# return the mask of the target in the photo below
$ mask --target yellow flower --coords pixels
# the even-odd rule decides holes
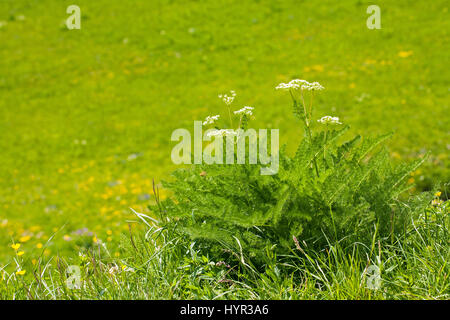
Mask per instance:
[[[406,58],[412,55],[413,53],[413,51],[400,51],[398,54],[398,56],[402,58]]]
[[[324,69],[325,68],[321,65],[313,65],[315,66],[311,66],[311,69],[318,72],[322,72]]]
[[[15,244],[12,244],[11,247],[12,248],[15,250],[18,250],[20,248],[21,244],[19,243]]]
[[[397,159],[401,158],[401,155],[397,152],[393,152],[392,155],[392,157]],[[413,175],[414,175],[414,171],[413,173],[410,174]]]
[[[18,251],[20,252],[17,252],[17,256],[21,256],[26,252],[22,251]]]
[[[98,240],[96,236],[95,235],[92,239],[93,242],[96,243],[98,242]]]
[[[103,214],[107,213],[109,211],[108,207],[103,207],[100,209],[100,213]]]
[[[43,247],[42,243],[37,243],[36,245],[36,249],[37,248],[39,249]]]
[[[436,197],[440,197],[441,196],[441,192],[440,191],[436,193],[435,194]]]
[[[113,232],[110,230],[108,230],[106,231],[107,235],[112,235]]]
[[[36,265],[37,261],[36,259],[32,259],[32,261],[31,261],[33,265]]]
[[[18,270],[16,273],[16,275],[24,275],[26,272],[26,270]]]
[[[109,242],[112,241],[112,237],[107,237],[107,241]]]
[[[19,238],[19,241],[23,243],[24,242],[26,242],[30,240],[31,238],[31,236],[27,235],[28,236],[23,236]]]

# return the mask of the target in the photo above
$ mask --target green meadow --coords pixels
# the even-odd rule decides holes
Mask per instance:
[[[449,38],[450,22],[447,1],[380,0],[376,3],[381,9],[381,29],[368,29],[366,8],[374,1],[353,0],[337,1],[262,0],[257,1],[214,0],[194,1],[144,0],[114,1],[0,0],[0,267],[14,273],[18,260],[30,272],[39,260],[55,257],[73,258],[100,242],[106,245],[111,258],[121,259],[127,251],[121,244],[130,232],[140,232],[144,226],[130,209],[152,216],[147,206],[154,203],[153,180],[157,186],[177,167],[171,162],[171,133],[178,128],[193,130],[193,120],[204,120],[207,115],[227,115],[218,94],[236,90],[235,107],[253,106],[255,118],[252,123],[253,128],[279,128],[281,144],[302,139],[302,133],[292,113],[289,96],[274,90],[278,84],[296,78],[320,82],[326,89],[314,101],[316,118],[328,115],[338,116],[342,122],[351,126],[350,133],[370,136],[390,132],[395,133],[388,143],[388,150],[394,162],[409,161],[431,154],[425,164],[408,178],[412,193],[438,188],[444,201],[448,196],[445,184],[450,181],[449,150]],[[68,30],[65,24],[67,5],[76,4],[81,8],[81,30]],[[172,194],[162,187],[159,196],[164,199]],[[21,243],[17,251],[11,245]]]

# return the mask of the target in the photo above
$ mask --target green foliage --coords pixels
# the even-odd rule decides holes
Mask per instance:
[[[278,174],[270,176],[260,175],[261,165],[244,164],[240,165],[195,165],[191,168],[176,170],[173,174],[175,180],[162,184],[174,192],[174,200],[167,199],[152,208],[165,227],[176,226],[177,230],[206,245],[206,249],[219,255],[229,251],[244,262],[249,258],[256,265],[260,265],[265,255],[265,249],[269,248],[280,254],[288,254],[294,245],[294,238],[306,241],[316,248],[323,248],[329,240],[357,241],[368,243],[372,240],[374,230],[384,239],[405,232],[409,219],[415,211],[421,211],[431,200],[432,194],[428,193],[417,196],[403,196],[408,187],[406,178],[424,162],[426,157],[405,165],[393,166],[383,144],[392,134],[388,134],[366,139],[359,136],[342,142],[340,138],[350,128],[331,129],[315,132],[310,130],[311,113],[301,114],[301,108],[297,107],[297,100],[293,94],[294,112],[303,122],[305,136],[292,157],[283,150],[280,151],[280,165]]]

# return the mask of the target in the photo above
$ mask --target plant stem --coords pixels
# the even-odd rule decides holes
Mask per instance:
[[[317,177],[321,176],[319,174],[316,158],[315,156],[313,159],[314,164]],[[306,126],[307,131],[309,135],[310,143],[312,143],[312,138],[311,131],[309,127],[310,126]]]
[[[310,106],[309,110],[310,120],[312,117],[312,107],[314,95],[314,91],[311,91]]]
[[[309,129],[309,123],[308,116],[306,108],[305,99],[304,101],[303,90],[301,93],[302,102],[304,111],[306,125]]]
[[[233,124],[232,120],[231,111],[230,107],[228,105],[228,110],[230,122],[230,128],[233,128]]]
[[[308,117],[308,115],[304,98],[303,94],[303,90],[301,93],[301,97],[303,106],[305,121],[305,127],[310,140],[310,143],[312,143],[312,136],[310,128],[310,123]],[[317,177],[320,177],[316,159],[315,156],[313,160]],[[310,108],[312,111],[312,100],[311,98]]]

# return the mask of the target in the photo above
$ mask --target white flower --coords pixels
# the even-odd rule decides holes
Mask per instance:
[[[213,116],[207,116],[204,122],[203,121],[203,125],[213,124],[216,120],[217,121],[220,116],[221,115],[217,115]]]
[[[230,135],[236,136],[237,134],[237,132],[231,129],[223,129],[217,130],[218,129],[208,132],[207,135],[208,137],[219,136],[232,136]]]
[[[217,136],[221,135],[221,130],[219,130],[215,129],[217,130],[212,130],[206,133],[206,136],[209,137]]]
[[[322,86],[317,82],[309,83],[308,81],[300,79],[295,79],[293,80],[292,80],[288,83],[281,83],[275,88],[278,90],[282,90],[287,91],[291,89],[297,90],[298,89],[311,91],[312,90],[322,90],[325,88]]]
[[[297,90],[299,87],[299,85],[294,83],[281,83],[274,89],[278,90],[289,91],[291,89]]]
[[[301,89],[304,90],[309,90],[307,91],[316,90],[322,90],[325,88],[317,82],[312,82],[314,83],[308,83],[301,86]]]
[[[252,115],[252,111],[254,108],[249,106],[245,106],[239,110],[235,111],[234,110],[234,114],[239,114]]]
[[[343,123],[339,122],[339,118],[337,117],[325,116],[318,120],[317,121],[323,124],[341,124]]]
[[[226,94],[219,94],[218,96],[225,104],[229,105],[233,102],[236,95],[235,91],[231,90],[230,92],[230,96]]]
[[[289,84],[295,84],[301,86],[299,85],[309,84],[309,82],[305,80],[298,79],[294,79],[290,81]]]

